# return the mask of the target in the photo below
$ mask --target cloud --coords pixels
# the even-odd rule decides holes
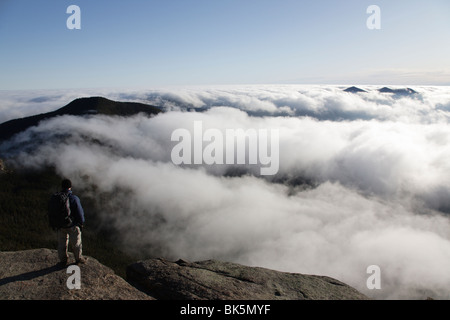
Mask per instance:
[[[445,90],[437,87],[422,88],[420,98],[397,98],[371,90],[366,94],[347,94],[337,87],[252,86],[180,90],[170,94],[141,91],[113,94],[170,105],[172,111],[152,117],[136,116],[127,118],[98,116],[83,118],[64,116],[43,122],[0,146],[0,152],[13,158],[19,165],[38,168],[48,164],[54,165],[61,174],[72,177],[76,189],[99,201],[106,222],[114,224],[123,245],[143,253],[192,260],[215,258],[292,272],[328,275],[350,284],[370,296],[380,298],[448,298],[450,283],[450,218],[450,164],[450,132],[447,112],[435,106],[448,104],[450,100]],[[201,121],[204,129],[213,128],[223,131],[229,128],[280,130],[280,170],[276,176],[259,176],[258,166],[240,165],[240,174],[233,174],[234,165],[175,166],[171,160],[171,151],[175,143],[169,139],[173,131],[182,127],[192,132],[194,121]],[[381,268],[382,290],[368,290],[366,267],[376,264]],[[208,109],[203,112],[185,112],[186,107]],[[299,110],[308,111],[311,116],[294,116]],[[288,108],[292,113],[276,112],[276,108]],[[93,194],[91,185],[97,185]]]
[[[162,107],[167,110],[176,111],[190,109],[205,109],[222,106],[235,108],[256,116],[307,116],[321,120],[339,121],[366,120],[374,119],[383,121],[388,120],[406,122],[425,123],[448,122],[450,115],[447,107],[450,102],[450,95],[448,87],[413,86],[419,94],[412,96],[396,97],[390,94],[382,94],[378,92],[379,86],[367,85],[361,87],[369,92],[361,94],[355,94],[344,92],[345,86],[297,85],[261,85],[233,86],[184,87],[171,87],[155,89],[104,89],[64,90],[6,91],[0,92],[2,103],[0,107],[0,122],[12,119],[18,116],[26,116],[49,111],[62,106],[77,98],[85,96],[104,96],[113,100],[122,100],[148,103]]]

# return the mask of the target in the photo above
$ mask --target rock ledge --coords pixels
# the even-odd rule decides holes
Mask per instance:
[[[138,290],[116,274],[109,268],[100,263],[92,257],[88,257],[86,264],[80,265],[80,289],[68,289],[67,280],[73,273],[67,273],[67,268],[57,267],[58,259],[57,251],[44,248],[12,252],[0,252],[0,299],[7,300],[148,300],[153,298]]]
[[[330,277],[281,272],[258,267],[250,267],[233,263],[210,260],[191,263],[184,260],[173,262],[163,259],[149,259],[132,264],[127,269],[127,280],[157,299],[221,300],[367,300],[367,297],[348,285]]]

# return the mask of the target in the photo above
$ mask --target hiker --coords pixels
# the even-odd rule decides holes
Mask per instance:
[[[62,227],[57,229],[58,245],[58,256],[61,265],[66,265],[68,258],[68,244],[70,243],[77,264],[85,263],[86,259],[82,255],[82,243],[81,234],[84,222],[85,222],[84,213],[80,200],[76,195],[72,194],[72,182],[68,179],[64,179],[61,184],[62,192],[68,194],[70,207],[70,215],[73,222],[67,227]]]

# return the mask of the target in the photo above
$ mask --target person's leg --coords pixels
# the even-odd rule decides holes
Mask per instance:
[[[60,263],[67,263],[68,257],[68,242],[69,238],[67,230],[62,228],[58,229],[57,233],[58,243],[58,256]]]
[[[72,227],[70,230],[70,235],[69,233],[70,238],[69,241],[71,244],[75,259],[77,263],[84,260],[82,256],[82,246],[81,231],[80,229],[77,225],[76,227]]]

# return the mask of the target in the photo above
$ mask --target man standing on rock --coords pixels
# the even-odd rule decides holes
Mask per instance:
[[[62,192],[67,194],[69,198],[70,210],[70,215],[72,219],[72,223],[67,227],[57,228],[58,246],[58,256],[61,265],[66,265],[68,260],[68,244],[70,242],[77,265],[78,264],[87,262],[86,260],[82,255],[82,245],[81,232],[85,221],[83,208],[82,208],[80,200],[76,195],[72,194],[72,184],[70,180],[64,179],[61,184]]]

